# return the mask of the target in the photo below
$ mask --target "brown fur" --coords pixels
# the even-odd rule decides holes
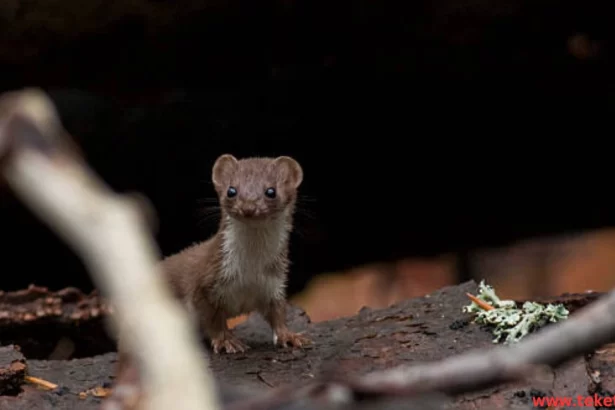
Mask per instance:
[[[218,196],[221,208],[221,220],[217,233],[210,239],[187,248],[176,254],[168,257],[161,262],[165,275],[174,293],[195,317],[201,330],[210,341],[215,353],[223,351],[230,353],[245,351],[249,347],[235,337],[227,325],[228,319],[254,310],[262,314],[272,327],[275,343],[284,346],[289,345],[299,347],[310,342],[307,338],[292,332],[286,327],[285,310],[286,304],[285,287],[288,268],[288,238],[293,225],[292,216],[294,211],[298,188],[303,178],[303,172],[299,164],[290,157],[237,159],[226,153],[217,159],[212,170],[212,180]],[[269,188],[276,188],[276,198],[268,198],[264,192]],[[120,370],[124,366],[127,356],[120,351]],[[230,186],[235,188],[236,196],[230,198],[226,195]]]

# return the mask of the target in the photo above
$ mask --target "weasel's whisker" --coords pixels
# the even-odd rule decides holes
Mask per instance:
[[[305,217],[311,220],[316,220],[318,219],[315,213],[312,211],[308,209],[303,207],[297,206],[296,209],[296,215],[300,217]]]
[[[221,207],[218,205],[212,205],[214,206],[209,206],[201,208],[197,211],[197,220],[198,218],[197,224],[200,225],[206,224],[208,222],[219,217],[221,212]]]
[[[216,221],[215,215],[211,215],[211,216],[205,218],[201,218],[197,223],[197,226],[201,227],[205,226],[209,226],[211,222],[212,227],[213,226],[215,221]]]
[[[302,196],[298,196],[296,200],[297,205],[309,203],[313,203],[317,202],[317,199],[314,197]]]
[[[201,198],[203,199],[198,199],[197,202],[200,203],[206,204],[209,203],[218,203],[219,201],[219,199],[217,198]]]
[[[306,235],[304,231],[301,227],[297,226],[295,226],[293,230],[294,233],[301,238],[304,239],[306,238]]]
[[[219,205],[209,205],[211,206],[200,207],[198,211],[202,213],[207,213],[211,211],[217,211],[221,210],[221,206]]]

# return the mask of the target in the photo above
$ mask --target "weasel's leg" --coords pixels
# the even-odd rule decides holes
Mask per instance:
[[[196,310],[200,313],[200,320],[201,328],[209,339],[214,353],[218,354],[224,351],[230,354],[244,352],[250,348],[237,338],[228,327],[227,321],[228,317],[222,309],[218,309],[214,310],[206,300],[202,299],[194,301]]]
[[[270,325],[273,331],[273,344],[285,347],[290,345],[292,347],[300,347],[311,344],[311,340],[301,334],[290,331],[287,327],[286,322],[286,300],[273,300],[262,313],[265,318]]]

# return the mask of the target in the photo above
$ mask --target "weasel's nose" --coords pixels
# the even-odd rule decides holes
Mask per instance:
[[[246,204],[243,208],[243,215],[246,217],[250,217],[254,216],[256,212],[256,208],[254,205],[250,204]]]

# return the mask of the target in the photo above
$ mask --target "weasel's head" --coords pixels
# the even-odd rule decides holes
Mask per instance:
[[[275,158],[250,158],[239,160],[229,154],[224,154],[217,159],[213,167],[212,181],[218,194],[221,207],[230,217],[245,221],[254,221],[271,219],[293,210],[297,195],[297,191],[303,179],[303,170],[297,161],[287,156],[282,156]]]

